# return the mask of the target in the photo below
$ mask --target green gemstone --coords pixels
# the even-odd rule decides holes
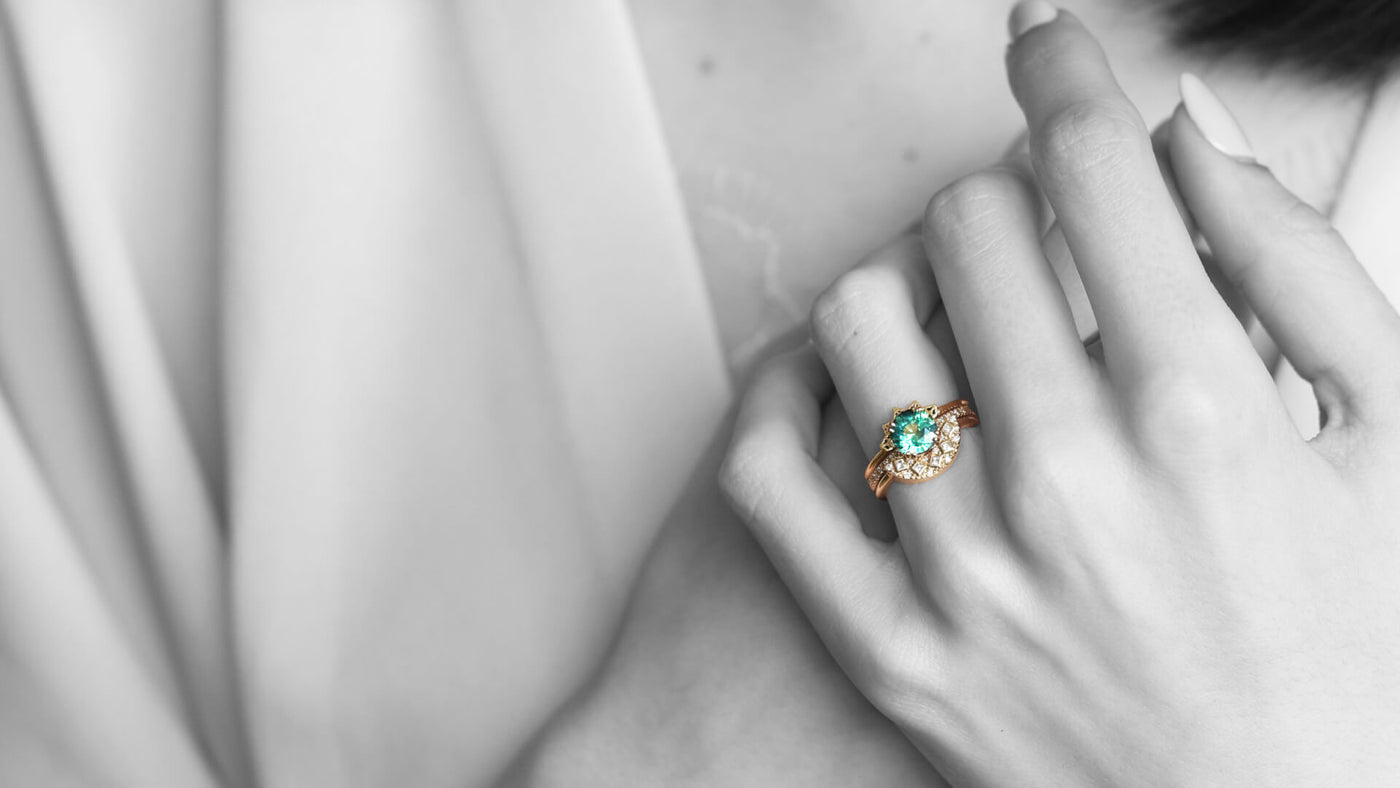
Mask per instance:
[[[935,445],[938,426],[936,420],[923,410],[908,410],[900,413],[894,418],[890,435],[896,450],[905,454],[921,454],[930,450]]]

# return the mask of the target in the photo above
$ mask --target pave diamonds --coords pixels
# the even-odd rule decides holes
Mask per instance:
[[[930,418],[932,428],[927,433],[926,449],[919,452],[894,452],[888,455],[880,465],[879,470],[903,481],[920,481],[932,478],[943,472],[955,459],[960,443],[961,431],[955,417],[944,416],[935,420]],[[900,444],[896,437],[895,441],[896,449]]]
[[[930,480],[944,472],[955,460],[960,446],[962,429],[978,426],[979,418],[967,400],[956,400],[936,408],[921,406],[916,400],[903,408],[893,408],[891,420],[884,425],[880,450],[867,466],[865,473],[866,482],[877,498],[883,500],[892,482],[911,484]]]

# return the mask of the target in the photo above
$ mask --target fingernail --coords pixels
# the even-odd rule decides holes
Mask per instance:
[[[1012,10],[1009,20],[1009,28],[1012,40],[1017,40],[1029,30],[1052,21],[1058,16],[1059,11],[1056,7],[1045,0],[1021,0]]]
[[[1180,92],[1183,104],[1188,115],[1207,140],[1222,153],[1238,159],[1253,161],[1255,157],[1252,147],[1235,117],[1221,100],[1202,80],[1190,73],[1182,73],[1180,80]]]

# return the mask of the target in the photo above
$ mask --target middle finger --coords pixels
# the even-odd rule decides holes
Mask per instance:
[[[1115,80],[1101,46],[1073,15],[1062,11],[1050,21],[1020,32],[1007,54],[1011,87],[1028,120],[1036,173],[1062,227],[1098,319],[1106,359],[1111,377],[1147,382],[1161,369],[1200,369],[1211,357],[1201,353],[1202,346],[1240,355],[1251,351],[1242,331],[1208,279],[1161,174],[1144,122]]]
[[[925,242],[984,420],[991,447],[1005,447],[1007,439],[1035,433],[1049,413],[1068,409],[1095,392],[1098,377],[1078,335],[1066,298],[1040,246],[1038,199],[1030,183],[1017,171],[1004,165],[967,176],[939,192],[930,203],[924,227]]]

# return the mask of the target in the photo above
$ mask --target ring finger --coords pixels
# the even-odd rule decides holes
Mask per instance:
[[[937,297],[918,238],[906,237],[878,251],[842,277],[817,299],[812,311],[812,331],[815,344],[830,373],[868,457],[879,451],[883,425],[892,419],[893,411],[917,400],[921,405],[939,405],[961,397],[951,366],[926,335],[918,317]],[[1004,535],[987,527],[992,505],[984,467],[981,443],[975,430],[963,430],[956,461],[938,478],[914,485],[894,484],[888,495],[900,527],[900,537],[916,572],[923,573],[947,563],[939,560],[939,548],[955,541],[962,556],[979,545],[1001,552],[1006,548]]]

